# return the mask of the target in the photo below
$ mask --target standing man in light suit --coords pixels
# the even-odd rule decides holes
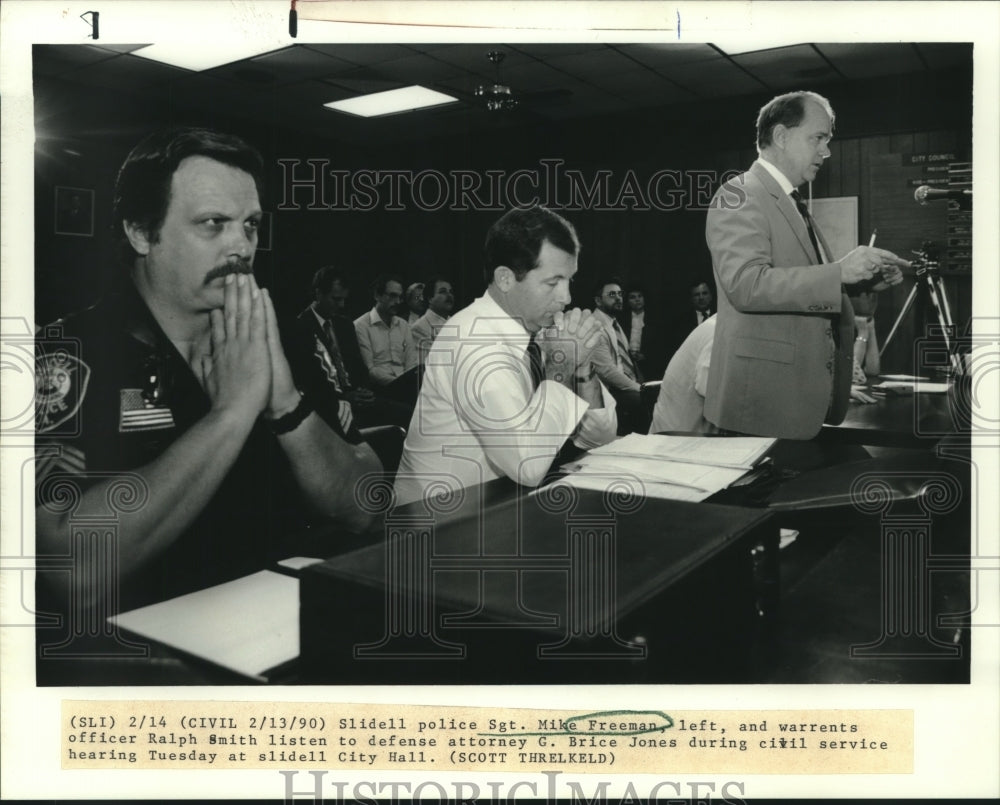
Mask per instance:
[[[881,273],[878,289],[902,281],[900,267],[909,264],[889,251],[861,245],[836,262],[795,188],[813,180],[829,155],[835,115],[827,99],[812,92],[792,92],[774,98],[760,110],[757,122],[758,160],[744,173],[725,183],[715,195],[707,215],[706,238],[711,252],[718,291],[718,317],[705,405],[705,418],[726,431],[805,440],[816,435],[824,422],[839,423],[846,413],[852,376],[853,316],[844,286],[866,281]]]

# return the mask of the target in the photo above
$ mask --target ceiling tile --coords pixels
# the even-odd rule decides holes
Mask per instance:
[[[839,43],[823,43],[815,46],[846,78],[855,79],[920,71],[924,66],[912,45],[907,44]]]
[[[360,65],[369,65],[400,58],[404,58],[413,54],[413,50],[403,45],[380,43],[361,44],[357,43],[310,43],[308,48]]]
[[[518,43],[510,46],[514,50],[540,60],[547,60],[551,58],[559,58],[576,54],[597,52],[608,49],[608,45],[600,43]]]
[[[379,63],[377,69],[379,73],[407,84],[417,84],[426,85],[455,78],[463,73],[460,68],[424,54],[413,54],[405,58]]]
[[[507,45],[482,43],[483,44],[456,44],[433,51],[433,58],[446,62],[460,68],[480,74],[486,77],[493,77],[495,69],[493,64],[488,58],[488,52],[495,51],[502,53],[504,57],[500,66],[503,76],[511,67],[533,61],[531,57]]]
[[[734,61],[772,88],[781,88],[799,86],[804,82],[830,79],[839,77],[834,69],[809,45],[798,45],[789,47],[754,52],[732,56]]]
[[[505,69],[502,74],[503,83],[510,86],[512,90],[523,92],[557,88],[568,80],[567,76],[541,62],[528,62],[509,69]]]
[[[96,63],[80,67],[66,78],[106,88],[139,92],[148,87],[175,79],[192,75],[190,71],[147,59],[125,54]]]
[[[626,56],[612,49],[603,50],[550,58],[546,60],[546,64],[556,69],[586,80],[601,76],[632,71],[651,72],[645,68],[637,64]]]
[[[636,44],[623,44],[613,46],[623,53],[654,69],[669,68],[676,65],[719,58],[720,54],[714,48],[706,44],[672,43],[640,43]]]
[[[692,94],[655,74],[645,71],[641,73],[634,72],[607,76],[593,81],[596,86],[618,97],[627,99],[641,106],[651,106],[692,99]]]
[[[580,117],[589,117],[626,111],[630,108],[630,104],[624,100],[605,95],[598,99],[588,100],[585,106],[578,106],[570,108],[557,106],[550,109],[540,110],[540,114],[549,119],[558,120],[574,119]]]
[[[361,94],[377,92],[398,88],[404,85],[403,81],[386,76],[373,69],[356,67],[354,71],[344,73],[328,78],[323,79],[323,83],[342,89],[354,94]]]
[[[326,103],[354,96],[357,93],[324,81],[308,80],[293,83],[283,86],[281,92],[287,98],[305,106],[321,106]]]
[[[124,44],[113,44],[104,43],[90,46],[100,50],[105,50],[116,53],[130,53],[147,46],[152,43]]]
[[[46,89],[36,103],[60,96],[52,88],[72,96],[82,84],[101,91],[139,93],[157,103],[169,103],[179,117],[221,122],[265,116],[282,122],[290,130],[315,132],[367,147],[434,136],[464,137],[484,128],[492,130],[530,125],[530,121],[579,119],[705,98],[761,93],[766,87],[802,86],[835,74],[828,61],[845,77],[856,79],[899,72],[914,72],[971,63],[971,46],[959,43],[907,44],[838,43],[819,45],[782,47],[740,55],[737,65],[706,44],[665,42],[616,44],[582,43],[454,44],[296,44],[199,75],[127,54],[139,45],[35,45],[35,74]],[[459,95],[462,104],[367,122],[324,110],[322,103],[417,82]],[[493,69],[485,55],[492,46],[507,53],[501,78],[521,100],[521,107],[510,114],[487,113],[473,96],[476,86],[493,82]]]
[[[272,70],[280,74],[281,81],[320,76],[332,71],[348,69],[354,66],[354,63],[307,47],[297,47],[293,46],[249,59],[248,62],[256,66]]]
[[[971,65],[972,55],[972,45],[968,43],[921,43],[917,47],[931,69],[938,69],[960,65]]]
[[[116,54],[109,50],[89,45],[33,45],[33,54],[34,72],[40,75],[57,75],[84,66],[111,59],[117,58]]]
[[[746,93],[758,92],[764,89],[763,85],[727,59],[721,57],[717,59],[673,66],[668,70],[660,70],[665,76],[679,85],[701,97],[723,97]]]

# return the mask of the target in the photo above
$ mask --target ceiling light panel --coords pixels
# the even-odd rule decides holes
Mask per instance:
[[[362,117],[374,117],[411,111],[456,102],[457,98],[419,86],[412,86],[331,102],[323,105],[334,110]]]
[[[210,45],[172,42],[149,45],[133,51],[133,55],[161,62],[193,71],[202,71],[276,50],[274,45],[254,45],[239,41],[230,43],[214,42]]]

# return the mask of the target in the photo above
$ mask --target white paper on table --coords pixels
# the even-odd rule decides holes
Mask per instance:
[[[278,565],[289,569],[295,571],[320,563],[325,560],[319,558],[311,557],[306,557],[296,556],[277,561]]]
[[[886,381],[904,381],[909,383],[930,381],[928,377],[916,376],[901,374],[888,374],[879,376]]]
[[[294,659],[299,655],[299,581],[287,575],[264,570],[239,579],[111,617],[109,621],[143,636],[202,658],[247,676],[266,681],[262,674],[269,669]]]
[[[576,472],[559,479],[546,487],[540,488],[547,489],[561,485],[601,492],[606,491],[613,486],[617,487],[615,491],[620,491],[622,482],[628,480],[621,477],[614,477],[606,473],[596,474]],[[710,496],[711,492],[701,491],[688,487],[663,483],[641,482],[641,488],[636,490],[636,493],[648,498],[657,498],[697,502],[701,501]],[[538,494],[540,489],[536,489],[531,494]]]
[[[895,388],[912,389],[914,393],[946,393],[950,384],[946,382],[916,382],[886,381],[873,386],[872,389],[891,389]]]
[[[655,434],[637,434],[633,433],[591,450],[589,455],[623,455],[722,467],[750,469],[776,441],[772,438],[754,437],[674,436]]]
[[[710,494],[727,487],[746,473],[745,469],[712,466],[620,455],[602,456],[589,455],[562,467],[567,471],[610,476],[632,476],[645,483],[665,483],[688,487]]]

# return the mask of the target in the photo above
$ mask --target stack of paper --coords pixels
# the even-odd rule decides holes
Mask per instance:
[[[947,393],[949,384],[945,382],[915,381],[901,381],[891,380],[881,382],[871,387],[874,390],[886,390],[890,389],[903,390],[911,390],[915,393]]]
[[[733,483],[753,467],[774,443],[772,438],[740,437],[672,436],[631,434],[606,445],[596,448],[584,457],[560,468],[569,475],[556,482],[576,487],[604,491],[612,487],[630,486],[643,496],[693,501],[700,501]]]
[[[296,658],[299,654],[298,579],[270,571],[260,571],[251,575],[210,588],[114,616],[108,619],[136,633],[210,661],[244,675],[263,681],[266,671]]]

